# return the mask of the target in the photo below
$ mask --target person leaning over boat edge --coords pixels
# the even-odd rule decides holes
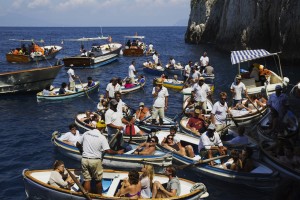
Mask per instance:
[[[94,129],[85,132],[77,143],[78,147],[82,146],[82,157],[81,162],[82,172],[84,180],[84,187],[87,192],[91,192],[91,181],[93,178],[96,182],[96,189],[98,194],[102,194],[102,178],[103,172],[102,161],[103,151],[110,154],[123,154],[124,150],[115,151],[111,149],[105,136],[101,134],[101,133],[98,129]]]

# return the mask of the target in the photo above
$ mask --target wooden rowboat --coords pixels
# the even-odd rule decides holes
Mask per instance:
[[[69,91],[65,94],[59,94],[59,89],[61,88],[55,88],[51,91],[57,95],[45,96],[44,97],[43,92],[41,92],[37,93],[37,100],[40,101],[54,101],[70,99],[77,97],[84,96],[88,93],[90,93],[94,92],[98,90],[100,84],[99,81],[96,81],[94,86],[86,88],[84,87],[87,87],[87,83],[80,84],[76,84],[75,87],[75,91]]]
[[[250,172],[241,172],[225,169],[223,169],[219,159],[214,161],[218,164],[217,165],[211,166],[206,163],[195,165],[191,168],[194,171],[215,179],[231,183],[240,184],[246,185],[250,187],[262,189],[274,189],[278,184],[279,179],[278,177],[278,173],[271,168],[261,162],[262,161],[255,160],[254,163],[255,168]],[[198,148],[199,140],[192,136],[185,134],[176,133],[176,137],[180,140],[183,146],[190,145],[192,146],[196,156],[192,158],[182,155],[175,151],[171,151],[161,145],[158,145],[161,150],[167,152],[172,152],[173,158],[175,162],[182,164],[192,164],[197,162],[202,159],[198,152]],[[160,131],[155,133],[158,138],[160,142],[168,135],[169,135],[169,131]]]
[[[175,81],[174,79],[165,79],[163,83],[163,85],[164,87],[176,90],[182,90],[182,89],[184,85],[184,81],[177,81],[179,80]]]
[[[159,150],[156,150],[154,155],[138,155],[133,153],[138,145],[135,143],[125,143],[133,148],[133,149],[123,154],[112,154],[104,153],[102,160],[103,165],[113,168],[132,169],[139,167],[142,167],[144,163],[150,164],[161,167],[162,166],[167,166],[172,164],[172,154],[163,152]],[[56,131],[52,134],[52,142],[62,154],[74,160],[81,161],[82,157],[77,147],[68,144],[58,139],[60,133]]]
[[[52,170],[48,169],[44,170],[32,170],[24,169],[22,173],[25,187],[25,191],[28,198],[53,200],[62,199],[83,200],[87,199],[82,192],[78,188],[75,184],[70,190],[60,188],[52,186],[47,183],[50,177],[50,174]],[[105,169],[103,175],[102,183],[103,191],[102,195],[97,194],[93,193],[89,193],[90,198],[94,200],[99,199],[105,200],[112,199],[128,199],[128,197],[114,197],[117,191],[121,184],[122,180],[128,177],[128,171],[117,171],[113,170]],[[181,187],[181,194],[175,199],[186,200],[197,200],[209,196],[206,189],[205,185],[202,183],[196,183],[186,179],[179,178]],[[168,177],[164,175],[155,174],[152,181],[158,181],[162,183],[168,182]],[[81,170],[70,169],[70,172],[74,174],[76,178],[78,178],[80,182],[83,181]]]
[[[147,73],[154,75],[159,76],[163,74],[165,70],[162,66],[157,66],[154,64],[149,65],[149,63],[148,62],[144,62],[143,65],[143,70],[146,74]]]

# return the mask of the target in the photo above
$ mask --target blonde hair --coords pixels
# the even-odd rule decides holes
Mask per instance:
[[[150,180],[150,186],[152,189],[154,174],[154,169],[152,165],[145,165],[146,172],[145,170],[142,175],[144,177],[148,176]]]

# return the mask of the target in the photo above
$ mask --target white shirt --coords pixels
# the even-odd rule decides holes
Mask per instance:
[[[158,56],[155,54],[153,54],[153,59],[155,64],[158,64],[158,60],[159,60]]]
[[[176,63],[175,59],[172,59],[170,62],[170,64],[175,65]]]
[[[135,77],[134,71],[135,72],[136,71],[134,65],[131,64],[129,67],[128,71],[128,75],[130,78]]]
[[[116,91],[120,91],[121,87],[119,84],[116,84],[116,86],[113,86],[112,83],[109,83],[106,88],[106,92],[107,90],[108,92],[109,95],[107,95],[111,98],[114,98],[114,95]]]
[[[126,104],[120,99],[117,106],[117,112],[120,112],[122,115],[123,111],[123,106],[124,108]]]
[[[165,107],[165,97],[169,96],[167,88],[166,88],[163,86],[160,91],[159,91],[157,96],[154,100],[154,102],[153,106],[156,107],[160,107],[158,108]],[[155,87],[153,87],[152,94],[156,93],[155,92]]]
[[[106,125],[111,124],[115,125],[116,126],[123,126],[122,120],[123,116],[121,112],[114,112],[113,110],[109,109],[108,109],[105,114],[105,123]],[[112,134],[116,133],[117,130],[108,126],[107,125],[108,135],[112,135]]]
[[[207,66],[209,62],[209,60],[208,56],[204,57],[205,56],[201,56],[200,60],[201,66]]]
[[[246,90],[246,88],[244,84],[244,83],[241,82],[237,85],[233,82],[230,88],[231,90],[232,88],[235,92],[235,94],[233,98],[235,100],[241,100],[242,98],[242,92]]]
[[[71,68],[69,68],[67,72],[67,73],[69,76],[69,82],[74,82],[74,80],[72,76],[76,75],[75,74],[74,70]]]
[[[226,119],[228,107],[227,103],[225,102],[223,106],[218,100],[213,106],[211,113],[215,115],[216,123],[217,124],[224,124],[226,121]]]
[[[76,145],[76,143],[80,140],[81,136],[78,130],[76,130],[75,136],[73,133],[69,132],[66,133],[62,135],[58,138],[59,140],[64,141],[64,140],[67,141],[71,142],[75,147]]]
[[[187,65],[186,65],[184,69],[185,71],[184,72],[184,76],[189,77],[191,72],[191,68],[189,64]]]
[[[207,135],[207,132],[206,132],[200,136],[200,138],[198,147],[199,153],[201,149],[205,148],[206,150],[211,149],[212,146],[223,146],[222,142],[218,133],[216,132],[214,132],[214,136],[211,138],[210,139]]]
[[[50,96],[51,94],[51,92],[49,90],[43,89],[42,93],[44,97],[45,96]]]
[[[153,44],[149,44],[149,50],[151,50],[152,52],[153,48]]]
[[[151,198],[151,191],[150,180],[148,176],[147,176],[145,177],[144,177],[140,180],[142,188],[141,191],[141,197],[144,198]]]
[[[101,158],[102,156],[102,151],[104,151],[110,149],[108,142],[105,136],[101,134],[99,130],[95,129],[88,131],[83,134],[79,142],[82,144],[83,148],[83,152],[82,157],[91,158]]]
[[[198,85],[200,84],[195,84],[192,86],[192,90],[195,91],[195,101],[200,102],[198,101],[203,102],[207,101],[207,93],[210,92],[210,87],[206,84],[204,82],[202,86]]]
[[[198,80],[200,78],[201,74],[199,71],[195,70],[196,71],[192,74],[192,78],[195,80]]]

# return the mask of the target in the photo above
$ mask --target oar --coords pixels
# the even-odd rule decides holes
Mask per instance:
[[[253,102],[249,97],[250,96],[246,96],[246,97],[250,102],[257,110],[263,117],[263,114],[261,112]]]
[[[224,158],[230,156],[228,155],[221,155],[223,156],[219,156],[203,160],[200,160],[194,163],[187,164],[176,167],[179,169],[183,169],[187,167],[190,167],[195,165],[202,164],[215,160]]]
[[[92,199],[89,195],[88,193],[81,184],[78,180],[70,170],[66,168],[67,171],[73,180],[79,188],[84,195],[87,200],[92,200]]]
[[[79,76],[78,78],[83,90],[85,91],[85,93],[89,99],[91,99],[88,94],[86,90],[85,90],[82,82]]]
[[[142,120],[137,123],[140,124],[145,121],[149,119],[149,118],[153,116],[151,115],[147,117],[146,117]]]
[[[116,138],[120,132],[119,128],[117,131],[117,132],[110,141],[109,144],[110,147],[112,143]]]
[[[239,126],[237,122],[231,113],[229,114],[231,119],[234,123],[236,127],[240,127]]]

